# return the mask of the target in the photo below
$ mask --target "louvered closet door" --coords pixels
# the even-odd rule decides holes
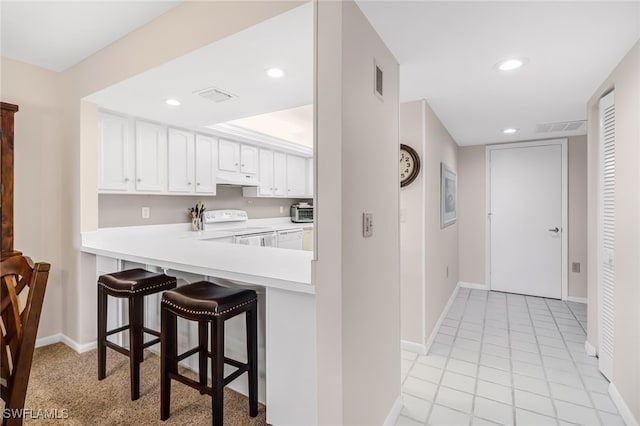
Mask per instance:
[[[615,304],[615,266],[614,259],[615,237],[615,114],[614,93],[612,92],[600,99],[599,107],[600,117],[600,157],[599,220],[598,243],[598,304],[599,340],[598,344],[599,370],[611,381],[613,373],[614,336]]]

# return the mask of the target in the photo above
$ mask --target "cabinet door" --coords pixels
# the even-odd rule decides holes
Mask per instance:
[[[240,170],[242,173],[253,174],[258,174],[258,148],[253,146],[247,145],[241,145],[241,156],[240,154],[241,162],[241,166]]]
[[[287,154],[287,197],[304,197],[306,190],[306,163],[304,158]]]
[[[114,115],[104,113],[100,113],[98,123],[98,190],[111,191],[126,191],[133,188],[133,147],[131,135],[131,123],[129,119]]]
[[[274,187],[274,155],[273,151],[263,149],[259,149],[259,178],[260,182],[259,191],[259,195],[264,196],[269,196],[273,195]]]
[[[166,132],[165,128],[157,124],[140,121],[136,121],[136,175],[135,190],[142,191],[160,192],[165,190],[166,174],[166,158],[167,154],[166,137]]]
[[[227,171],[236,172],[240,170],[239,163],[240,165],[240,146],[238,143],[220,139],[219,143],[218,162],[218,167],[220,171]]]
[[[287,167],[286,156],[284,153],[274,152],[274,195],[283,197],[287,195]]]
[[[195,153],[196,186],[195,191],[198,193],[216,194],[216,174],[217,152],[217,140],[213,137],[197,134],[195,144],[196,146]]]
[[[194,137],[193,133],[176,129],[168,129],[168,192],[183,192],[188,193],[194,191]]]
[[[313,158],[307,158],[306,161],[307,184],[306,195],[310,198],[314,197],[313,196],[314,190],[314,181],[313,162]]]

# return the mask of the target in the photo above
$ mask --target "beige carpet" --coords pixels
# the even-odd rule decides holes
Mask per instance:
[[[150,352],[145,352],[145,361],[141,364],[140,397],[137,401],[130,401],[129,369],[128,358],[111,350],[107,349],[107,377],[101,381],[97,381],[97,356],[95,350],[80,355],[64,344],[60,343],[36,349],[31,374],[25,407],[34,410],[67,410],[69,419],[59,420],[25,419],[25,424],[91,425],[211,425],[211,398],[178,382],[172,381],[171,416],[166,422],[159,420],[160,410],[160,366],[159,357]],[[231,426],[266,425],[264,404],[259,406],[259,415],[254,418],[249,417],[247,397],[225,388],[224,424]],[[245,375],[237,380],[246,380]]]

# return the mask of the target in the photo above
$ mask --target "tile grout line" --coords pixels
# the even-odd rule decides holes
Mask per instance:
[[[441,375],[437,385],[436,392],[434,393],[433,400],[428,411],[427,416],[426,424],[428,424],[433,411],[436,400],[439,393],[446,370],[447,365],[448,365],[455,341],[459,332],[461,328],[462,320],[463,315],[462,314],[458,323],[454,337],[447,354],[445,363],[443,366]],[[467,293],[466,298],[464,299],[462,311],[464,314],[471,293],[470,289]],[[438,328],[436,335],[440,332]],[[455,306],[455,299],[454,304]],[[448,311],[451,312],[451,310]]]
[[[533,330],[533,335],[536,342],[537,347],[541,362],[546,385],[547,387],[549,397],[548,398],[551,402],[554,413],[556,424],[560,425],[560,420],[558,416],[558,410],[555,403],[555,400],[552,393],[551,386],[545,365],[545,361],[544,356],[540,347],[540,340],[539,342],[536,326],[533,320],[533,317],[530,310],[528,301],[525,296],[525,302],[528,314],[532,324]],[[553,318],[553,315],[547,303],[546,304],[546,299],[541,297],[542,300],[550,316]],[[556,326],[557,329],[557,323]]]
[[[511,326],[509,314],[509,294],[506,294],[505,297],[506,313],[507,335],[507,339],[509,354],[509,360],[510,376],[512,403],[512,415],[513,425],[516,425],[516,409],[515,388],[515,384],[513,364],[513,350],[511,346]],[[526,306],[526,300],[525,303]]]
[[[482,328],[480,338],[480,349],[479,349],[476,367],[476,377],[474,387],[469,422],[469,426],[472,426],[475,413],[475,405],[476,401],[479,378],[480,360],[482,355],[482,351],[484,340],[486,321],[486,315],[487,311],[489,291],[486,291],[484,302],[484,307],[482,323]]]
[[[571,353],[562,333],[560,331],[560,335],[565,348],[569,354],[569,357],[573,365],[574,369],[578,372],[578,376],[585,392],[592,406],[591,408],[595,411],[598,420],[601,425],[604,424],[601,417],[599,410],[595,407],[594,401],[591,394],[587,389],[586,384],[584,380],[582,372],[578,369],[575,361],[571,355]],[[555,316],[553,315],[553,311],[549,308],[547,300],[545,298],[545,303],[551,312],[554,323],[558,326]],[[567,302],[561,301],[570,311],[571,309],[565,304]],[[583,406],[580,404],[576,404],[574,405]]]

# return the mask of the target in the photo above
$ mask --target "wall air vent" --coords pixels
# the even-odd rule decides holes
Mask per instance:
[[[573,132],[583,130],[585,130],[586,121],[582,120],[577,121],[572,121],[562,122],[548,123],[538,124],[536,128],[536,133],[564,132]]]
[[[224,102],[236,97],[238,97],[234,95],[217,88],[212,87],[192,92],[206,99],[217,103]]]

